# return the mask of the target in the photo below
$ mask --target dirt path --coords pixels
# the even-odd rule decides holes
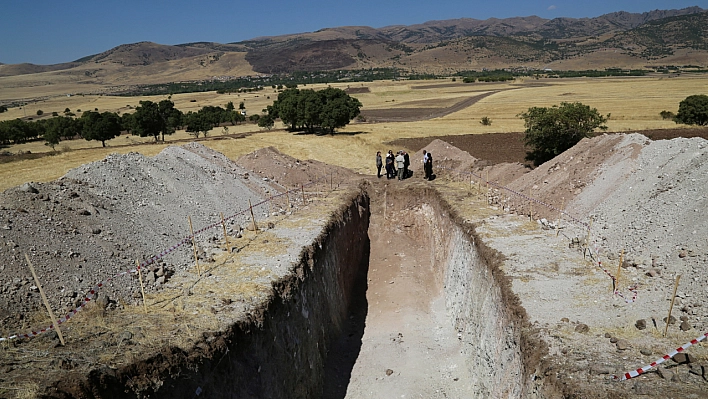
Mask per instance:
[[[395,216],[389,213],[387,220],[383,218],[383,202],[372,203],[372,216],[369,231],[371,250],[366,298],[352,316],[352,327],[334,351],[339,375],[325,392],[327,398],[433,398],[472,397],[473,393],[463,381],[467,381],[460,342],[446,314],[445,301],[429,252],[429,246],[412,238],[408,233],[413,228],[405,225],[396,225]]]

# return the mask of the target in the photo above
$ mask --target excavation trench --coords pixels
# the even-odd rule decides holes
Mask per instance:
[[[149,397],[276,398],[505,397],[545,397],[533,377],[541,348],[528,342],[525,314],[498,267],[501,257],[477,239],[471,225],[464,224],[434,190],[415,183],[402,190],[376,183],[354,194],[331,218],[316,241],[302,250],[299,262],[289,276],[274,283],[272,300],[227,331],[205,335],[199,351],[192,352],[166,348],[160,354],[120,370],[95,370],[81,390],[88,397]],[[81,396],[74,390],[69,396]]]

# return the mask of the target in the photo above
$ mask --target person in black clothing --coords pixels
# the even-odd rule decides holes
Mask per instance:
[[[432,161],[433,163],[432,154],[428,151],[424,166],[425,172],[425,178],[428,180],[432,180],[433,173],[432,168]]]
[[[409,171],[410,162],[410,158],[407,152],[404,151],[403,154],[404,158],[404,162],[403,177],[405,179],[409,177],[408,175]]]
[[[388,180],[394,177],[395,177],[394,161],[394,157],[392,151],[393,150],[389,150],[386,156],[385,163],[387,175]]]

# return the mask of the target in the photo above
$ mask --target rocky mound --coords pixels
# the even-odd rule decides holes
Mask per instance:
[[[54,308],[61,314],[79,304],[86,292],[98,282],[135,267],[136,260],[143,261],[179,242],[190,233],[188,219],[190,215],[195,230],[220,220],[221,211],[227,217],[264,199],[276,188],[261,180],[249,179],[249,173],[222,155],[193,142],[182,147],[169,147],[153,158],[134,153],[123,155],[112,154],[101,161],[84,165],[71,171],[61,179],[50,183],[32,183],[3,192],[0,196],[0,268],[4,277],[0,289],[0,307],[1,333],[6,336],[24,328],[37,327],[35,320],[26,320],[31,311],[41,307],[40,296],[24,258],[25,252],[30,257]],[[148,290],[158,289],[172,274],[180,272],[193,263],[191,246],[183,246],[158,263],[150,266],[154,274],[148,276]],[[101,293],[115,306],[132,302],[139,296],[138,285],[125,283],[129,275],[112,280]],[[237,228],[246,219],[232,219],[229,224],[229,229]],[[210,236],[203,235],[198,239],[205,240]],[[215,229],[210,235],[219,235]],[[266,208],[257,211],[268,212]]]

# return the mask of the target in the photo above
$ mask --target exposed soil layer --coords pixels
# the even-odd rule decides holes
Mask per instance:
[[[466,108],[485,98],[500,91],[496,90],[470,97],[460,101],[449,107],[437,108],[401,108],[379,109],[366,110],[362,111],[361,116],[368,122],[407,122],[418,121],[442,117]]]

